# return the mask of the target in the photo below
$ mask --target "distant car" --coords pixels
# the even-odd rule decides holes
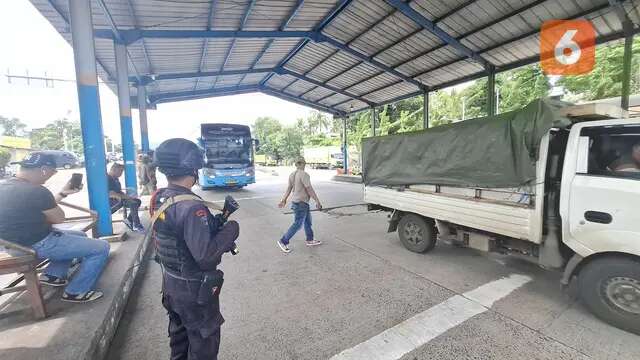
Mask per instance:
[[[55,159],[57,168],[71,169],[79,166],[80,164],[76,155],[72,153],[67,151],[57,150],[46,150],[45,153],[53,155]]]

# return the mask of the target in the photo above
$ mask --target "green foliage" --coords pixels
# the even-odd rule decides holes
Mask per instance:
[[[11,118],[11,119],[1,116],[0,117],[0,135],[11,136],[20,136],[24,135],[24,132],[26,128],[26,124],[22,123],[22,121],[16,118]]]
[[[621,96],[623,67],[623,61],[624,45],[620,43],[595,48],[596,50],[596,61],[594,69],[588,74],[573,76],[564,76],[558,82],[558,84],[564,86],[569,92],[573,100],[593,100]],[[640,71],[640,38],[635,38],[632,47],[631,94],[636,93],[640,91],[640,80],[637,75]]]
[[[1,148],[0,149],[0,172],[3,172],[5,167],[9,164],[11,158],[11,154],[10,153],[7,149]]]
[[[34,149],[51,150],[61,150],[65,148],[65,138],[66,138],[69,150],[77,154],[81,154],[83,150],[82,136],[80,123],[76,121],[70,121],[65,118],[56,120],[52,123],[48,124],[43,128],[39,129],[34,129],[31,133],[32,146]]]
[[[548,79],[543,73],[540,67],[536,64],[523,67],[514,71],[510,71],[498,74],[496,78],[497,87],[499,92],[498,112],[506,112],[520,109],[534,100],[542,97],[546,97],[550,89],[550,85]]]

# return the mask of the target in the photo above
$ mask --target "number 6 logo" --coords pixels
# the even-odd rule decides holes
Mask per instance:
[[[540,60],[542,69],[546,75],[576,75],[588,73],[593,69],[595,62],[595,31],[591,23],[586,20],[551,20],[543,23],[541,30],[540,43]]]

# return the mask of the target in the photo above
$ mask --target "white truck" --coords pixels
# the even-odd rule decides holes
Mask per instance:
[[[334,146],[322,146],[318,147],[314,147],[304,148],[303,151],[306,162],[311,168],[321,168],[330,169],[342,167],[343,157],[340,147]]]
[[[484,251],[516,255],[533,261],[543,267],[563,270],[561,283],[566,286],[573,283],[581,301],[597,316],[616,327],[640,334],[640,119],[627,119],[622,109],[599,105],[567,107],[566,114],[573,122],[568,129],[552,129],[542,138],[536,169],[537,180],[534,185],[524,188],[474,188],[433,185],[389,186],[364,186],[364,198],[371,208],[391,211],[389,232],[397,230],[402,244],[412,252],[426,252],[433,249],[437,239]]]

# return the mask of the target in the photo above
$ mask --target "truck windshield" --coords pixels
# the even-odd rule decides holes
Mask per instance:
[[[248,163],[251,161],[251,141],[250,137],[234,136],[221,136],[219,137],[204,139],[205,156],[208,164]]]

